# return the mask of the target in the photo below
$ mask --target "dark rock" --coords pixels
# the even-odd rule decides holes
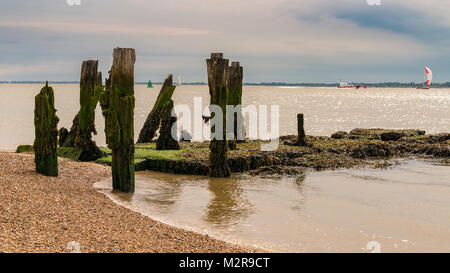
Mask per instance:
[[[397,141],[403,137],[407,135],[406,134],[401,132],[392,131],[390,132],[385,132],[380,134],[380,137],[382,141]]]
[[[349,134],[348,133],[343,131],[338,131],[340,132],[337,132],[331,135],[331,138],[334,139],[341,139],[348,138],[349,136]]]

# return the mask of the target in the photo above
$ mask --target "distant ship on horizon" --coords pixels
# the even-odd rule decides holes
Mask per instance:
[[[362,87],[362,85],[354,84],[350,84],[340,81],[339,80],[338,88],[354,88],[358,89]],[[367,85],[364,85],[364,88],[367,88]]]

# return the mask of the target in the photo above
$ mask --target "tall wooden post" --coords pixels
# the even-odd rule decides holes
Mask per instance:
[[[170,103],[173,94],[175,90],[176,86],[173,86],[172,74],[169,74],[162,87],[155,103],[144,124],[143,128],[141,129],[137,143],[147,143],[152,141],[155,136],[157,130],[160,126],[164,107],[167,103]]]
[[[107,81],[107,84],[100,101],[105,119],[105,130],[108,146],[112,151],[112,166],[113,188],[120,191],[130,193],[134,192],[135,186],[135,179],[134,174],[135,170],[134,159],[134,108],[135,104],[134,89],[134,66],[136,58],[134,49],[128,48],[115,48],[113,56],[113,64],[110,73],[110,77]]]
[[[98,61],[90,60],[88,61],[84,61],[82,65],[80,83],[80,107],[78,124],[75,141],[75,147],[77,150],[81,150],[80,161],[93,161],[101,157],[103,154],[92,139],[92,133],[97,134],[95,127],[95,110],[102,92],[102,88],[98,88]]]
[[[303,114],[299,114],[297,115],[298,127],[298,136],[297,145],[300,146],[305,146],[306,144],[305,138],[304,121],[304,116]]]
[[[211,59],[206,59],[207,65],[208,81],[210,97],[210,104],[219,106],[222,110],[223,114],[223,126],[222,139],[218,139],[212,137],[210,145],[209,173],[211,177],[227,177],[231,175],[231,172],[228,163],[227,153],[228,147],[226,139],[226,116],[227,94],[227,88],[228,60],[223,58],[223,53],[211,53]],[[211,135],[213,136],[216,129],[214,125],[211,128]],[[212,118],[214,118],[214,113],[212,113]]]
[[[231,66],[228,69],[227,86],[228,90],[227,99],[227,104],[235,107],[242,104],[242,90],[243,72],[243,68],[241,67],[239,62],[232,62]],[[236,143],[241,143],[245,142],[244,138],[246,133],[243,133],[244,128],[242,112],[240,107],[237,112],[234,113],[234,126],[233,130],[234,138],[233,140],[228,140],[230,150],[236,149]],[[242,122],[241,126],[238,126],[238,118],[239,116]]]
[[[35,138],[34,145],[36,170],[37,172],[47,176],[58,176],[57,145],[57,139],[58,133],[57,126],[59,119],[56,115],[56,110],[54,106],[54,93],[52,88],[48,86],[48,81],[45,86],[35,98],[35,115],[34,119],[35,131]]]

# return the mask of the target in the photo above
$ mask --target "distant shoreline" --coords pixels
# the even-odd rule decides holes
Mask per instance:
[[[244,83],[243,86],[259,86],[292,87],[337,87],[339,83],[291,83],[275,82],[267,83],[264,82],[260,83]],[[383,83],[362,83],[370,88],[381,88],[385,87],[394,88],[415,88],[422,85],[419,83],[408,83],[388,82]],[[45,84],[45,81],[0,81],[0,84]],[[443,83],[433,83],[431,87],[434,88],[450,88],[450,82]],[[49,81],[49,84],[79,84],[79,81]],[[186,82],[188,83],[183,83],[183,85],[207,85],[207,82]],[[135,85],[147,85],[147,82],[136,82]],[[164,84],[161,82],[153,82],[153,84],[159,85]],[[352,84],[362,84],[360,83],[349,83]]]

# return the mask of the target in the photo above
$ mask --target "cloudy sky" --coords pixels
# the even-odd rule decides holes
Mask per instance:
[[[392,81],[422,81],[424,64],[432,67],[437,82],[450,82],[450,0],[381,0],[381,6],[369,6],[366,0],[82,0],[80,6],[68,5],[71,0],[0,0],[0,80],[78,80],[82,59],[99,59],[101,69],[106,73],[111,65],[111,55],[114,47],[134,47],[137,54],[136,81],[162,81],[167,73],[181,75],[184,81],[206,81],[206,59],[210,52],[223,52],[230,60],[239,60],[244,65],[246,82],[335,82],[339,80],[365,82]]]

